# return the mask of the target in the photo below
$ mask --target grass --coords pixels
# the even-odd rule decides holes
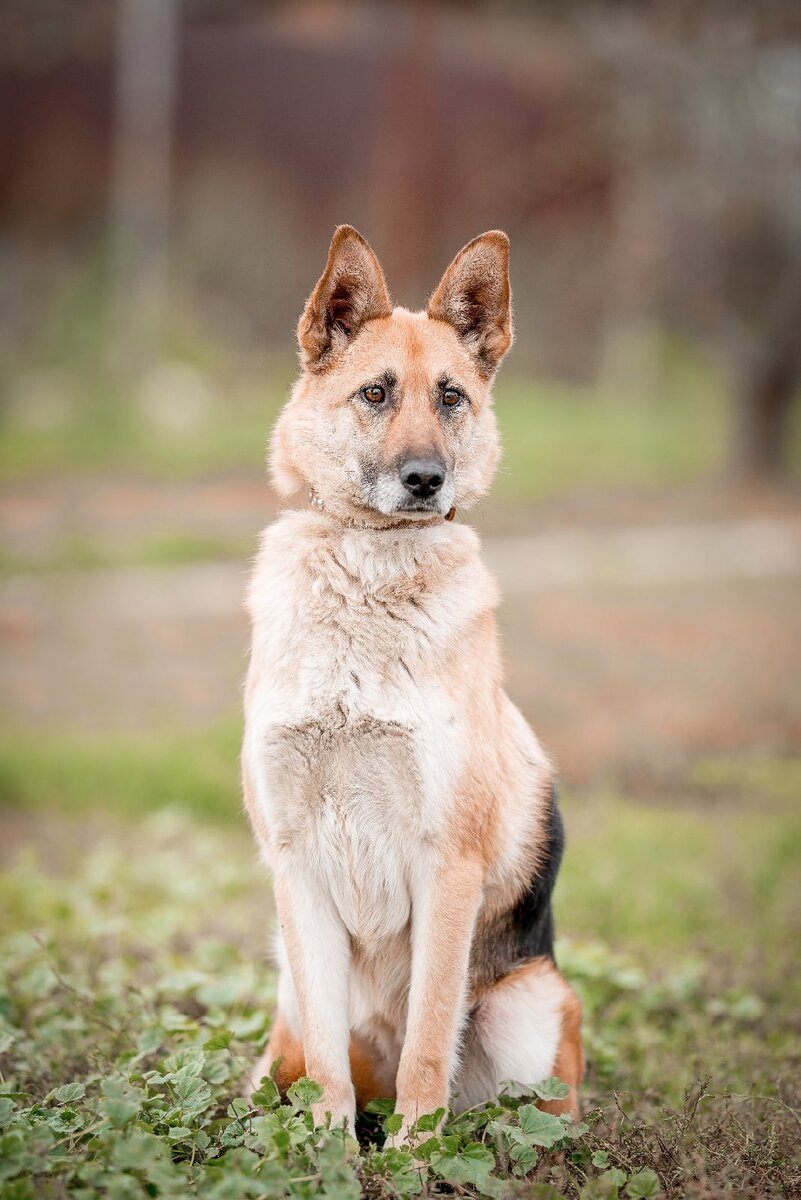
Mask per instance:
[[[0,383],[8,400],[0,449],[0,478],[13,481],[49,473],[130,471],[155,477],[190,478],[212,471],[262,468],[266,433],[288,393],[296,367],[290,343],[279,354],[225,346],[202,331],[185,312],[172,312],[161,361],[137,379],[120,375],[110,360],[110,314],[104,303],[100,259],[66,280],[34,342],[17,346],[5,356]],[[713,361],[689,341],[662,330],[640,335],[619,349],[617,365],[596,385],[560,383],[516,374],[514,355],[500,376],[495,394],[506,455],[498,492],[508,500],[531,501],[564,490],[606,484],[666,484],[696,479],[720,468],[726,443],[727,415],[725,385]],[[796,414],[790,439],[790,469],[801,472],[801,415]]]
[[[231,823],[240,820],[241,808],[237,767],[240,735],[240,722],[234,717],[202,732],[155,733],[138,736],[79,737],[76,733],[43,735],[22,731],[0,736],[0,804],[25,811],[45,814],[53,810],[75,814],[113,812],[134,819],[176,805],[202,818]]]
[[[558,891],[559,908],[570,931],[650,955],[657,944],[671,957],[690,947],[704,958],[720,954],[746,962],[749,951],[759,946],[759,961],[747,964],[765,973],[770,966],[784,989],[794,985],[784,978],[785,949],[797,932],[795,918],[801,887],[801,813],[797,804],[801,758],[737,757],[699,758],[674,785],[678,799],[631,797],[610,791],[564,796],[572,836]],[[95,737],[18,730],[0,735],[0,806],[45,817],[53,811],[75,818],[105,812],[132,820],[173,807],[206,821],[233,828],[243,824],[238,775],[240,718],[234,715],[206,729]]]
[[[304,1081],[282,1104],[268,1081],[249,1105],[241,1099],[242,1076],[265,1042],[275,1006],[275,979],[263,952],[271,911],[268,887],[243,824],[238,781],[239,719],[234,716],[210,729],[96,738],[13,730],[0,735],[0,839],[9,868],[0,877],[0,1200],[199,1197],[221,1200],[268,1196],[346,1200],[443,1195],[585,1200],[643,1197],[801,1196],[799,1028],[801,982],[792,968],[801,933],[801,760],[752,756],[704,757],[679,767],[649,796],[609,787],[563,797],[569,842],[556,896],[560,965],[583,996],[588,1065],[582,1126],[571,1128],[536,1110],[537,1094],[558,1092],[558,1083],[534,1080],[435,1133],[430,1121],[419,1156],[392,1144],[393,1116],[388,1104],[362,1119],[359,1150],[336,1131],[313,1131],[309,1109],[315,1084]],[[266,431],[286,393],[293,365],[264,356],[240,363],[192,335],[168,346],[168,360],[182,365],[137,389],[120,383],[97,358],[98,324],[91,286],[55,313],[35,354],[2,366],[12,396],[0,445],[0,476],[17,481],[50,473],[131,471],[156,478],[191,479],[211,470],[261,470]],[[496,489],[507,503],[529,503],[571,489],[689,482],[720,467],[727,423],[724,390],[709,367],[685,349],[665,342],[658,388],[629,374],[624,387],[582,387],[501,375],[496,398],[507,458]],[[0,572],[169,563],[250,553],[230,538],[163,533],[117,546],[70,534],[45,560],[7,553]],[[801,469],[801,421],[796,413],[791,453],[794,471]]]
[[[533,1095],[511,1095],[448,1125],[441,1136],[427,1138],[422,1168],[407,1151],[381,1143],[393,1127],[387,1105],[362,1130],[362,1153],[357,1157],[337,1133],[313,1139],[307,1108],[315,1089],[305,1084],[282,1107],[269,1086],[250,1106],[236,1099],[243,1073],[264,1042],[274,1001],[274,979],[262,955],[264,884],[246,839],[168,810],[142,818],[135,828],[107,820],[95,826],[95,846],[82,849],[86,827],[72,828],[56,817],[61,868],[44,870],[29,853],[0,884],[6,931],[0,947],[3,968],[2,1057],[5,1132],[0,1143],[7,1196],[287,1195],[409,1195],[453,1190],[486,1196],[515,1195],[523,1179],[545,1196],[613,1196],[624,1182],[627,1195],[706,1195],[711,1186],[752,1182],[768,1194],[792,1179],[793,1115],[784,1107],[789,1092],[791,1047],[784,1020],[746,988],[720,992],[709,970],[624,956],[593,940],[561,943],[560,962],[585,999],[590,1066],[585,1123],[575,1131],[540,1120],[528,1103]],[[702,1149],[713,1154],[714,1175],[693,1160]],[[696,1082],[698,1065],[721,1072],[707,1082]]]
[[[495,391],[504,455],[491,500],[495,507],[507,511],[566,494],[589,493],[600,487],[658,488],[700,480],[721,470],[726,427],[725,401],[714,377],[696,368],[689,372],[688,384],[678,392],[654,396],[502,375]],[[211,473],[244,472],[256,478],[263,473],[267,434],[288,392],[292,364],[264,358],[258,375],[252,362],[238,375],[219,370],[202,384],[210,390],[209,403],[183,428],[165,424],[131,395],[108,396],[111,385],[93,380],[60,423],[44,428],[7,418],[0,441],[0,479],[10,486],[50,476],[116,474],[189,483]],[[214,559],[246,558],[253,550],[252,540],[232,530],[201,535],[187,530],[164,533],[123,532],[112,541],[106,533],[65,523],[44,542],[0,548],[0,574],[139,565],[172,565]],[[801,437],[794,461],[801,473]],[[60,386],[67,390],[76,383],[67,379]]]
[[[285,363],[275,367],[264,363],[264,378],[228,378],[224,372],[209,380],[198,374],[198,383],[211,389],[209,402],[177,428],[159,415],[159,410],[143,408],[135,389],[107,378],[92,379],[85,391],[68,373],[56,374],[47,386],[68,397],[64,411],[51,421],[49,416],[30,424],[27,414],[21,422],[7,416],[0,448],[0,478],[11,483],[34,477],[80,473],[130,473],[160,479],[191,479],[207,474],[247,468],[259,470],[264,460],[267,429],[276,415],[289,378]],[[171,399],[166,381],[162,412],[169,415]]]
[[[701,760],[677,783],[676,798],[647,801],[613,794],[565,796],[569,846],[557,892],[561,966],[584,998],[589,1066],[584,1126],[576,1131],[539,1121],[531,1094],[507,1096],[428,1137],[422,1164],[392,1142],[388,1106],[364,1121],[359,1155],[336,1132],[312,1137],[309,1083],[282,1105],[268,1085],[250,1107],[237,1099],[243,1072],[264,1042],[274,1003],[274,978],[263,956],[269,894],[241,816],[236,775],[237,719],[208,731],[77,743],[73,738],[8,736],[0,744],[0,822],[40,848],[23,852],[0,882],[2,985],[0,989],[0,1116],[7,1126],[0,1142],[0,1196],[291,1196],[379,1197],[442,1194],[556,1197],[790,1195],[801,1185],[798,1151],[799,985],[788,969],[799,938],[801,819],[795,799],[799,760]]]
[[[163,359],[137,379],[114,372],[102,347],[108,315],[100,306],[97,280],[89,279],[72,289],[69,303],[59,303],[36,342],[6,355],[0,371],[0,391],[7,398],[0,416],[0,481],[7,485],[68,476],[131,475],[156,481],[189,481],[227,473],[263,474],[268,432],[288,394],[296,367],[292,353],[232,349],[204,336],[187,321],[169,333]],[[568,383],[515,373],[515,359],[501,372],[494,392],[504,454],[491,504],[506,512],[564,495],[593,494],[599,488],[657,489],[689,484],[722,475],[730,432],[726,385],[711,360],[688,342],[664,332],[639,338],[622,356],[622,366],[593,384]],[[241,557],[253,548],[238,534],[143,536],[134,533],[111,544],[91,529],[64,528],[47,546],[19,546],[0,552],[0,574],[141,564],[176,564],[218,558]],[[786,446],[789,475],[801,478],[801,403],[796,405]]]
[[[58,538],[54,544],[42,549],[15,551],[0,547],[0,577],[21,574],[104,569],[128,566],[177,566],[199,562],[234,560],[241,563],[247,561],[254,553],[255,537],[224,534],[195,535],[184,532],[154,536],[99,541],[85,534],[69,534]]]
[[[688,483],[722,470],[726,434],[726,415],[723,397],[711,379],[677,395],[656,397],[629,393],[614,394],[604,387],[580,387],[544,381],[502,380],[497,387],[497,411],[504,449],[504,457],[495,490],[499,498],[514,502],[533,502],[566,492],[606,486],[625,487]],[[699,387],[705,392],[701,400],[698,395]]]
[[[495,392],[505,455],[498,493],[507,500],[532,501],[571,488],[610,484],[663,484],[698,479],[719,467],[725,436],[726,415],[721,393],[711,377],[678,394],[658,397],[630,393],[614,396],[607,389],[501,375]],[[265,360],[257,375],[200,379],[210,392],[209,403],[185,425],[176,429],[140,407],[134,394],[109,397],[110,384],[73,402],[57,423],[44,428],[6,421],[0,452],[0,477],[8,481],[63,472],[133,472],[158,478],[195,478],[205,473],[244,468],[261,471],[267,432],[287,395],[292,367],[284,361]],[[63,390],[76,386],[65,377]],[[169,411],[170,395],[165,393],[164,404]]]
[[[692,390],[667,402],[612,396],[601,390],[510,378],[500,380],[497,391],[497,408],[505,454],[492,496],[498,508],[533,504],[561,494],[607,486],[660,486],[700,479],[719,469],[726,419],[721,398],[712,394],[700,405]],[[285,389],[252,384],[250,390],[240,383],[240,392],[213,406],[196,426],[182,430],[159,428],[135,408],[121,409],[112,422],[105,411],[97,427],[92,404],[77,412],[64,427],[46,431],[6,428],[0,443],[0,478],[11,484],[53,473],[120,472],[188,482],[209,472],[248,471],[255,476],[263,472],[266,434],[285,396]],[[134,565],[174,565],[216,559],[246,559],[253,551],[253,539],[228,531],[201,536],[187,531],[147,535],[124,533],[113,540],[88,528],[78,532],[66,526],[45,543],[0,548],[0,575],[57,570],[75,570]]]

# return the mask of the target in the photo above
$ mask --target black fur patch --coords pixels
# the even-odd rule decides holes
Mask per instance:
[[[470,974],[471,989],[476,993],[491,986],[517,966],[538,957],[546,957],[554,962],[554,924],[552,908],[552,895],[564,849],[564,829],[555,787],[551,786],[545,844],[540,868],[514,906],[485,924],[479,923],[471,951]]]

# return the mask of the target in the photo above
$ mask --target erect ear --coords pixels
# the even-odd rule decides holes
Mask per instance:
[[[429,301],[427,311],[430,318],[449,322],[475,355],[485,374],[492,374],[511,345],[513,337],[509,272],[509,238],[502,231],[490,231],[469,242],[454,258]]]
[[[391,314],[392,307],[382,269],[372,249],[356,230],[346,224],[336,228],[330,247],[326,268],[308,300],[298,326],[298,338],[304,365],[313,370],[323,367],[352,341],[366,321]]]

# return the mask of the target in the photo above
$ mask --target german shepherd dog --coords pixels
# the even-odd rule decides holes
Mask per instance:
[[[531,1085],[554,1073],[570,1086],[569,1097],[547,1107],[576,1115],[583,1065],[580,1004],[554,965],[551,897],[564,844],[550,761],[504,689],[495,617],[498,595],[471,528],[451,520],[488,492],[500,455],[491,395],[492,378],[513,341],[507,236],[486,232],[459,251],[422,313],[393,307],[379,261],[355,229],[341,225],[334,234],[327,263],[299,321],[301,374],[273,432],[270,453],[271,478],[282,497],[307,489],[310,507],[285,513],[263,533],[248,592],[253,644],[245,691],[244,797],[255,835],[273,876],[278,922],[278,1007],[266,1053],[252,1075],[256,1083],[273,1068],[280,1089],[307,1074],[324,1089],[313,1116],[354,1128],[356,1109],[374,1097],[395,1097],[404,1138],[420,1115],[450,1106],[458,1112],[493,1097],[507,1078]]]

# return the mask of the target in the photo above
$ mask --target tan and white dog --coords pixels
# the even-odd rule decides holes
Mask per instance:
[[[325,1089],[314,1117],[354,1125],[356,1108],[375,1096],[394,1096],[406,1131],[419,1116],[450,1104],[457,1111],[492,1098],[506,1078],[530,1084],[556,1073],[571,1087],[569,1097],[548,1107],[575,1114],[583,1066],[579,1001],[554,966],[551,896],[564,842],[548,759],[504,689],[495,618],[497,588],[481,562],[477,535],[451,518],[488,492],[500,456],[490,392],[495,371],[512,342],[507,236],[491,231],[469,243],[449,266],[423,313],[393,307],[377,257],[355,229],[336,229],[327,263],[299,322],[302,373],[276,425],[271,444],[271,477],[282,496],[307,488],[311,509],[284,513],[263,535],[249,590],[252,651],[245,696],[246,723],[242,758],[245,801],[255,834],[273,875],[279,925],[279,1006],[266,1054],[253,1073],[256,1082],[280,1058],[276,1079],[282,1089],[306,1073]]]

